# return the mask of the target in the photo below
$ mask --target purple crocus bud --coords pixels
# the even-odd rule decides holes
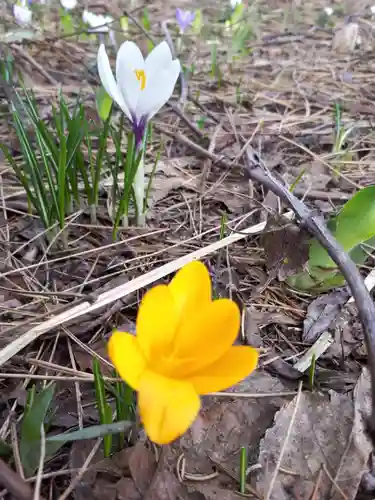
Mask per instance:
[[[184,9],[177,8],[176,11],[176,19],[180,29],[180,33],[184,33],[187,28],[192,24],[195,18],[195,12],[183,10]]]

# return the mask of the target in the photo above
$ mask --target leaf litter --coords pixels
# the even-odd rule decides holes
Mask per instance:
[[[367,470],[371,446],[363,431],[363,418],[368,412],[371,406],[370,381],[368,371],[364,368],[352,396],[341,394],[331,390],[327,394],[302,392],[276,414],[274,425],[267,430],[260,444],[259,461],[262,467],[256,481],[257,489],[268,499],[277,499],[310,498],[315,490],[316,498],[345,499],[352,499],[356,497],[363,473]],[[279,457],[282,452],[282,459],[279,464]],[[275,482],[270,481],[276,476]]]

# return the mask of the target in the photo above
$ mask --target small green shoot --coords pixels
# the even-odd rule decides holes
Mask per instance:
[[[314,388],[315,379],[316,361],[316,355],[314,354],[312,355],[311,364],[309,368],[309,387],[311,392],[313,392]]]
[[[230,17],[230,18],[229,22],[230,26],[235,28],[237,24],[239,24],[244,18],[245,7],[244,3],[240,2],[235,7]]]
[[[71,34],[75,32],[75,28],[73,19],[71,15],[66,11],[62,9],[60,11],[60,21],[62,28],[64,34],[67,35]]]
[[[207,119],[206,117],[202,115],[202,116],[199,117],[197,121],[197,125],[200,130],[204,130]]]
[[[220,240],[224,239],[226,230],[227,219],[227,215],[228,214],[224,213],[221,215],[220,222],[220,233],[219,238]]]
[[[292,192],[293,192],[303,177],[306,171],[306,168],[303,168],[298,175],[294,181],[289,188],[289,191]]]
[[[353,161],[353,155],[347,150],[346,146],[346,142],[349,136],[355,128],[355,126],[347,127],[346,129],[342,122],[342,115],[341,108],[339,103],[335,103],[334,108],[335,132],[334,144],[333,145],[332,152],[337,158],[331,162],[334,167],[334,174],[339,175],[342,162],[347,161]]]
[[[101,425],[108,425],[113,423],[112,410],[111,406],[107,403],[106,396],[105,385],[100,366],[99,362],[95,357],[93,360],[93,368],[94,382],[97,406],[99,415],[99,420]],[[112,448],[112,435],[108,434],[103,437],[104,449],[104,457],[107,458],[110,456]]]
[[[240,450],[240,477],[239,475],[240,493],[245,495],[246,491],[246,474],[248,463],[247,452],[247,448],[242,446]]]
[[[122,16],[120,19],[120,26],[123,33],[127,34],[127,33],[129,29],[129,21],[127,16]]]
[[[134,392],[131,387],[124,382],[115,382],[114,392],[115,390],[116,412],[116,421],[134,421]],[[123,446],[126,439],[126,433],[122,431],[119,435],[119,449],[121,450]],[[112,377],[117,377],[119,376],[115,370]]]
[[[42,425],[48,426],[47,418],[55,391],[55,385],[51,385],[37,393],[34,385],[28,392],[28,397],[24,412],[24,415],[21,424],[19,449],[21,462],[25,473],[27,477],[32,476],[38,468],[40,458],[41,434],[40,430]],[[51,457],[62,445],[57,443],[46,446],[46,457]]]
[[[201,32],[204,24],[203,18],[203,14],[201,9],[197,9],[195,12],[195,16],[194,20],[192,24],[192,32],[196,35],[198,36]]]
[[[151,31],[151,24],[147,7],[145,7],[143,11],[142,20],[143,27],[144,27],[147,32]],[[149,53],[154,47],[154,45],[152,41],[148,39],[147,42],[147,46]]]
[[[221,76],[220,69],[218,64],[217,47],[218,43],[216,41],[212,43],[211,58],[211,74],[212,78],[216,78],[218,81],[218,86],[220,87],[221,80]]]

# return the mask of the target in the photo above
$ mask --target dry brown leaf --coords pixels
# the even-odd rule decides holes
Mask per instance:
[[[308,259],[309,239],[306,231],[302,230],[294,224],[289,223],[280,227],[278,226],[284,222],[281,218],[280,222],[277,218],[269,218],[268,227],[269,230],[264,233],[261,238],[261,243],[264,248],[266,256],[266,264],[268,271],[276,271],[279,280],[284,281],[288,276],[292,275],[301,270]]]
[[[269,393],[270,397],[255,398],[250,396],[241,398],[234,394],[233,397],[204,397],[202,411],[192,426],[184,436],[169,446],[163,447],[155,475],[143,500],[202,500],[206,499],[231,500],[237,498],[239,467],[239,454],[241,446],[248,446],[251,453],[255,453],[261,437],[272,422],[275,413],[285,401],[285,397],[278,397],[277,393],[287,389],[280,381],[260,369],[232,389],[236,393]],[[186,472],[193,474],[211,474],[216,470],[220,471],[219,475],[207,481],[189,481],[180,483],[176,476],[177,459],[184,455]],[[228,471],[229,475],[218,468],[218,464]]]
[[[315,393],[302,393],[289,438],[287,439],[281,465],[271,492],[268,491],[295,409],[296,398],[276,414],[274,426],[267,431],[260,445],[259,458],[262,468],[257,480],[257,489],[270,500],[283,500],[299,498],[309,498],[321,470],[320,484],[317,499],[342,500],[343,496],[333,485],[324,468],[326,468],[338,487],[343,491],[348,500],[355,498],[362,475],[365,470],[370,449],[363,433],[363,427],[359,424],[361,410],[367,406],[371,398],[367,395],[369,388],[368,383],[363,375],[357,385],[355,397],[355,408],[351,397],[331,391],[327,394]]]
[[[146,447],[144,443],[138,441],[132,449],[132,452],[129,458],[129,467],[132,478],[137,488],[143,495],[147,490],[156,471],[156,462],[155,457],[151,449]]]
[[[184,500],[187,495],[183,496],[185,488],[181,484],[178,480],[175,474],[168,468],[168,464],[165,462],[165,468],[159,466],[157,472],[154,477],[149,489],[143,498],[143,500],[173,500],[180,499]]]
[[[356,22],[351,22],[346,24],[336,31],[333,40],[332,49],[339,53],[349,53],[353,52],[357,42],[359,31],[359,26]]]
[[[92,371],[93,357],[90,353],[84,350],[77,344],[73,344],[73,350],[76,361],[79,367],[83,371]],[[108,354],[107,346],[103,339],[102,339],[89,346],[93,351],[103,358],[109,361]],[[104,376],[112,376],[113,372],[107,364],[100,362],[101,368]]]
[[[142,496],[136,486],[134,482],[131,478],[123,477],[125,478],[120,479],[116,485],[117,495],[117,500],[141,500]],[[105,497],[103,495],[103,500]]]
[[[241,446],[257,447],[260,438],[271,424],[275,413],[284,402],[284,398],[274,396],[257,398],[251,397],[240,398],[235,396],[232,398],[214,398],[210,397],[203,399],[204,406],[199,416],[189,431],[180,440],[178,444],[180,450],[185,454],[188,471],[192,473],[212,473],[212,462],[209,457],[219,462],[238,477],[239,453]],[[285,386],[277,379],[263,371],[257,370],[229,392],[242,393],[261,393],[274,394],[281,391],[285,391]]]
[[[325,294],[320,296],[311,302],[308,307],[306,317],[304,321],[304,328],[302,336],[302,340],[307,343],[314,343],[318,338],[330,325],[334,321],[335,321],[341,310],[343,305],[346,303],[349,297],[349,293],[344,289]]]
[[[151,207],[157,202],[167,197],[171,191],[183,187],[187,189],[198,189],[198,181],[196,177],[189,175],[185,169],[189,163],[189,159],[183,158],[168,160],[163,161],[159,160],[155,174],[152,183],[148,200],[149,207]],[[150,164],[146,166],[146,173],[151,173],[153,166]]]

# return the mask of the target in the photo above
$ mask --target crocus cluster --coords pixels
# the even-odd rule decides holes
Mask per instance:
[[[167,444],[185,433],[196,417],[200,408],[200,396],[232,386],[244,378],[256,368],[258,357],[257,350],[248,346],[233,346],[240,328],[240,312],[235,302],[225,298],[213,300],[209,272],[201,262],[192,262],[181,269],[168,285],[158,285],[148,291],[144,297],[138,311],[135,336],[130,333],[115,331],[109,341],[109,356],[121,377],[138,393],[138,407],[145,430],[151,440],[158,444]]]

